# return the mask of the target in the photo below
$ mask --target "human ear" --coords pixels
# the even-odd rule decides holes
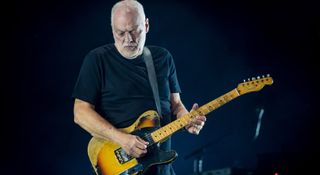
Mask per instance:
[[[146,33],[148,33],[150,25],[149,24],[149,19],[147,17],[145,20],[145,25]]]

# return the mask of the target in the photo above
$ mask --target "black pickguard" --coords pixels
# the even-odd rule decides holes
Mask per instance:
[[[143,174],[147,172],[149,168],[155,165],[167,164],[170,163],[176,159],[177,155],[176,151],[172,150],[168,151],[164,151],[159,148],[159,144],[155,143],[154,144],[151,140],[151,144],[147,149],[147,154],[144,156],[140,158],[137,158],[139,164],[141,164],[143,169],[139,174]],[[139,129],[135,131],[132,133],[130,134],[136,135],[142,138],[159,128],[152,127],[154,128],[145,128]],[[150,144],[150,139],[149,142]]]

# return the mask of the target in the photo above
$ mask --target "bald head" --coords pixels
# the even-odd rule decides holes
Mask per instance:
[[[145,20],[145,15],[143,7],[138,1],[134,0],[123,0],[121,1],[120,1],[113,6],[111,12],[111,24],[113,27],[114,18],[115,14],[119,13],[120,12],[124,12],[134,14],[138,16],[142,19]]]

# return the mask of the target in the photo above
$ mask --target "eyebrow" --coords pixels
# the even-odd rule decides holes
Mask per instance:
[[[133,27],[132,30],[129,31],[129,32],[139,28],[139,25],[137,25]],[[116,32],[125,32],[127,30],[116,29]]]

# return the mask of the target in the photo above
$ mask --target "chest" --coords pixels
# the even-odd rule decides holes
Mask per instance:
[[[117,62],[117,63],[108,64],[104,67],[103,74],[103,81],[101,89],[102,96],[117,98],[141,97],[144,96],[152,96],[152,91],[149,80],[147,70],[145,64],[126,64]],[[169,98],[170,91],[169,84],[169,69],[167,65],[163,62],[156,62],[154,63],[156,73],[159,92],[160,97],[165,98]]]

